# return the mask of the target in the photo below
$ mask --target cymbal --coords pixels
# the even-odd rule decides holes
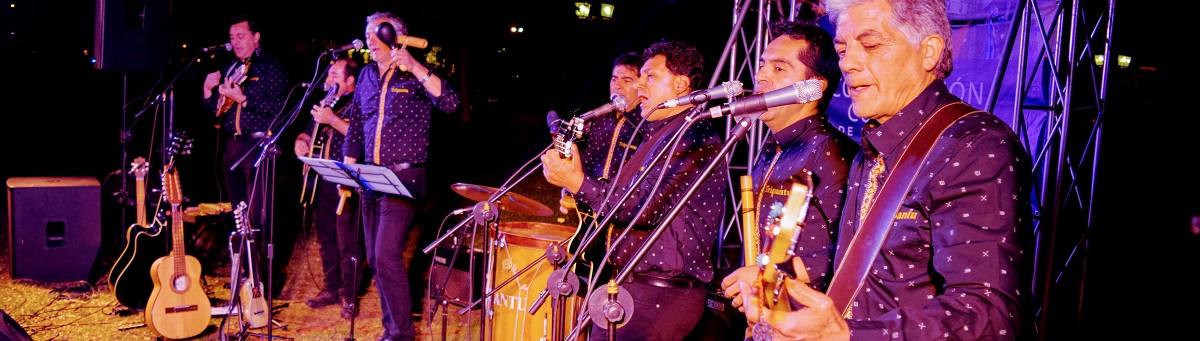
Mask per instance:
[[[537,201],[519,194],[508,191],[499,200],[498,204],[502,210],[508,210],[517,213],[536,216],[549,216],[554,213],[549,207]],[[499,189],[492,187],[462,183],[458,183],[451,185],[453,191],[467,198],[478,202],[490,199]]]

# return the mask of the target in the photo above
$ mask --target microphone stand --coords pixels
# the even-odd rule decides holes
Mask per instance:
[[[267,317],[268,321],[266,338],[270,339],[275,338],[273,331],[275,322],[273,318],[274,307],[273,303],[274,289],[273,279],[274,271],[274,204],[274,187],[275,161],[278,153],[277,142],[283,130],[293,122],[315,87],[309,87],[285,122],[274,129],[267,129],[267,135],[260,138],[258,146],[249,150],[231,166],[229,170],[234,170],[252,154],[260,149],[262,150],[255,161],[254,168],[258,169],[251,183],[250,202],[254,202],[255,190],[258,190],[260,176],[266,175],[273,176],[262,183],[266,198],[262,206],[267,217],[266,229],[268,236],[268,241],[266,253],[267,257],[267,281],[265,290],[267,291]],[[266,167],[261,166],[266,161]],[[287,337],[279,338],[292,339]]]
[[[716,167],[721,159],[732,149],[734,145],[746,135],[751,126],[752,119],[745,119],[736,122],[736,126],[729,138],[714,157],[712,162],[703,170],[696,182],[691,184],[677,205],[675,205],[660,224],[654,228],[643,244],[627,263],[627,265],[617,275],[614,282],[621,283],[629,276],[651,247],[660,237],[666,228],[683,209],[685,205],[682,204],[691,198]],[[571,340],[591,319],[584,319],[574,327],[566,340]],[[636,183],[641,183],[649,172],[647,172],[637,179]],[[586,304],[580,316],[589,315]],[[609,329],[610,340],[615,334],[615,330]],[[632,191],[628,191],[621,201],[627,199]],[[694,122],[696,118],[689,115],[688,122]],[[595,292],[588,294],[587,303]],[[688,123],[683,130],[691,127]],[[654,161],[661,160],[657,156]],[[614,295],[610,293],[610,301]],[[698,111],[697,116],[704,112]],[[605,223],[610,219],[606,216]],[[661,152],[671,148],[664,148]]]

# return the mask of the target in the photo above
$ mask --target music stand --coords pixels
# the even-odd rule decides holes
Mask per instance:
[[[381,166],[362,164],[349,164],[332,160],[300,156],[296,156],[300,161],[309,166],[326,180],[337,184],[369,190],[399,195],[412,198],[411,192],[407,188],[390,169]]]

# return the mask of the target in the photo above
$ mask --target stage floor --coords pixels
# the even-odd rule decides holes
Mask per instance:
[[[142,313],[119,314],[120,305],[104,279],[95,284],[87,281],[45,283],[11,279],[7,234],[3,232],[3,251],[0,256],[0,308],[7,313],[35,340],[154,340],[157,336],[148,328],[143,326],[144,318]],[[288,278],[279,296],[273,300],[274,319],[279,323],[268,331],[267,327],[249,330],[246,339],[265,340],[268,332],[278,340],[349,340],[351,320],[340,318],[340,308],[336,305],[313,309],[303,303],[321,289],[321,268],[315,236],[307,233],[296,237],[295,252],[287,267]],[[479,309],[467,315],[456,314],[461,307],[450,305],[450,313],[445,315],[446,324],[443,338],[442,311],[430,316],[415,316],[418,340],[470,340],[479,338]],[[360,314],[356,317],[353,340],[376,340],[382,335],[380,306],[375,286],[371,283],[360,301]],[[229,297],[229,267],[225,266],[206,272],[202,282],[213,307],[226,307]],[[236,317],[213,316],[207,329],[189,340],[221,340],[222,330],[232,341],[241,332]],[[413,287],[423,292],[425,287]],[[7,222],[0,227],[7,229]]]

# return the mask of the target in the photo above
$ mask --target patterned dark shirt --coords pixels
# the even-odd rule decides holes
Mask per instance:
[[[247,98],[244,105],[240,109],[236,102],[220,118],[221,130],[230,136],[234,136],[240,131],[244,136],[257,132],[264,132],[271,128],[271,124],[282,111],[285,104],[287,87],[289,82],[289,75],[281,63],[272,56],[259,49],[249,58],[245,81],[241,83],[243,93]],[[201,102],[208,111],[213,112],[217,111],[217,101],[222,96],[214,91],[213,96]],[[229,75],[231,70],[240,62],[234,60],[219,71],[224,75]]]
[[[650,231],[664,221],[667,214],[678,205],[686,205],[671,222],[634,269],[635,273],[654,273],[659,277],[689,278],[707,282],[713,280],[714,270],[711,257],[726,208],[728,172],[725,158],[715,158],[723,143],[721,131],[709,121],[699,120],[686,131],[672,153],[665,154],[663,160],[651,166],[653,156],[660,150],[670,147],[670,138],[682,129],[692,109],[674,116],[654,122],[645,122],[640,133],[644,141],[615,179],[612,186],[613,191],[604,206],[600,206],[605,195],[597,178],[586,176],[575,198],[590,207],[611,207],[628,191],[634,191],[624,204],[611,210],[611,222],[623,229],[634,221],[633,229],[618,246],[611,260],[619,272],[643,244]],[[720,162],[689,200],[681,203],[683,194],[698,181],[703,169],[713,162]],[[649,174],[637,188],[628,188],[644,172]],[[634,217],[644,206],[644,217]]]
[[[830,124],[825,115],[816,115],[796,122],[779,132],[767,136],[762,148],[762,152],[755,163],[751,173],[754,184],[753,192],[756,202],[759,232],[766,236],[769,227],[774,227],[782,213],[782,209],[791,193],[792,184],[798,182],[803,183],[799,175],[805,170],[811,172],[813,181],[812,198],[799,236],[793,248],[795,255],[803,260],[813,288],[823,291],[832,275],[833,235],[840,220],[842,206],[845,196],[845,185],[851,161],[859,150],[859,145],[853,140]],[[768,238],[759,238],[766,245]],[[765,253],[770,248],[763,248]]]
[[[585,174],[603,181],[612,181],[620,167],[636,150],[636,141],[626,154],[626,147],[637,126],[642,120],[640,108],[631,112],[602,115],[591,120],[587,129],[578,142],[584,148],[580,151]]]
[[[350,123],[343,149],[344,156],[357,158],[358,162],[382,165],[392,165],[402,163],[423,163],[427,160],[430,128],[433,108],[449,113],[455,111],[460,103],[459,95],[442,79],[441,96],[434,98],[420,81],[410,73],[400,71],[394,68],[381,75],[376,64],[372,62],[362,68],[358,76],[354,100],[349,114]],[[386,103],[381,104],[381,97],[385,97]]]
[[[1030,160],[1020,141],[1007,124],[990,113],[981,112],[967,115],[951,125],[932,147],[913,184],[908,189],[880,252],[875,258],[863,286],[851,303],[849,322],[852,338],[889,340],[976,339],[1015,339],[1023,317],[1019,302],[1026,301],[1027,269],[1021,268],[1024,238],[1028,236],[1031,219],[1029,202],[1031,173]],[[938,80],[892,118],[877,127],[864,130],[864,150],[872,147],[883,155],[889,173],[913,133],[939,108],[961,100],[949,92],[943,82]],[[839,267],[848,243],[859,226],[859,208],[870,171],[860,155],[853,163],[835,262]]]
[[[317,144],[319,149],[319,155],[313,155],[313,157],[338,161],[343,161],[343,145],[346,137],[329,125],[322,124],[320,128],[317,132],[316,136],[311,136],[313,143]],[[335,114],[344,121],[349,121],[350,102],[352,101],[354,92],[350,92],[339,97],[335,104],[332,108]],[[315,120],[310,119],[303,133],[312,135],[314,128],[317,124]]]

